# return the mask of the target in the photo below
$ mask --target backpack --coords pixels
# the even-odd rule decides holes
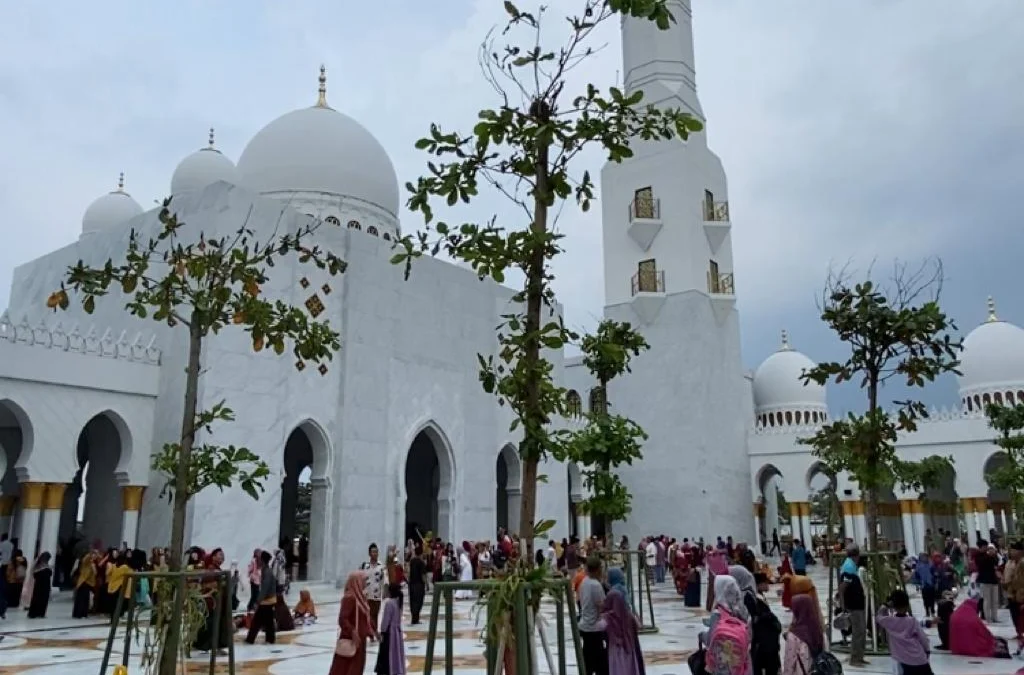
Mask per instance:
[[[747,624],[724,609],[719,607],[719,618],[710,636],[706,656],[706,671],[714,675],[744,675],[747,671],[750,655],[750,636]]]
[[[808,675],[842,675],[843,671],[842,664],[831,652],[823,651],[814,658]]]

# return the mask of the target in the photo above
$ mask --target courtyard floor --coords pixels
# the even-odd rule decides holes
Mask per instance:
[[[28,621],[23,610],[11,610],[6,621],[0,623],[0,675],[104,675],[99,672],[109,627],[101,621],[76,621],[69,618],[71,610],[69,593],[55,594],[49,609],[49,619]],[[322,622],[279,635],[276,645],[264,645],[261,638],[254,647],[244,644],[241,634],[236,635],[236,673],[247,675],[326,675],[330,667],[336,635],[335,618],[338,612],[340,592],[331,586],[310,585]],[[652,591],[658,633],[640,636],[649,675],[690,675],[685,659],[696,647],[698,633],[703,629],[704,610],[686,609],[669,584],[663,584]],[[487,675],[480,630],[470,600],[457,602],[454,626],[455,668],[464,675]],[[1014,673],[1024,664],[1024,660],[970,659],[933,651],[931,666],[937,675],[1000,675]],[[409,673],[422,673],[427,645],[427,612],[425,608],[423,626],[406,626],[405,631]],[[869,657],[869,668],[851,669],[842,657],[847,672],[890,675],[892,662],[886,657]],[[773,587],[768,599],[785,626],[790,619]],[[440,638],[435,645],[434,673],[443,673],[444,641]],[[1002,622],[993,627],[997,635],[1013,637],[1006,610],[1001,611]],[[188,670],[198,673],[207,672],[208,656],[196,655]],[[819,570],[813,572],[822,600],[827,594],[827,577]],[[365,673],[372,673],[376,655],[376,645],[370,645]],[[129,675],[146,673],[134,656],[129,664]],[[554,625],[554,607],[543,610]],[[123,630],[116,644],[119,652],[124,647]],[[569,651],[570,672],[574,672],[575,656]],[[220,660],[220,672],[227,672],[226,659]],[[915,614],[924,615],[916,598]],[[930,630],[934,645],[938,642],[934,629]],[[1011,639],[1011,651],[1017,646]],[[119,663],[118,654],[112,662]]]

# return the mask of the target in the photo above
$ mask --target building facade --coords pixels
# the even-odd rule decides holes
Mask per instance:
[[[1007,459],[994,443],[995,434],[983,412],[988,403],[1024,403],[1024,330],[998,317],[990,297],[987,318],[964,338],[959,377],[959,402],[955,405],[931,411],[915,432],[903,434],[897,442],[897,455],[909,461],[938,455],[952,459],[953,469],[938,484],[922,493],[887,490],[879,499],[879,534],[887,540],[904,543],[911,555],[927,549],[928,534],[943,529],[958,535],[965,532],[972,546],[993,529],[1000,533],[1015,531],[1016,525],[1008,493],[989,486],[988,475]],[[749,378],[754,408],[754,420],[749,437],[750,466],[753,506],[758,536],[771,539],[773,529],[806,540],[817,531],[811,524],[810,494],[832,483],[839,501],[844,536],[862,544],[868,537],[864,505],[858,485],[845,472],[832,477],[799,439],[811,436],[829,418],[825,387],[814,384],[804,386],[799,376],[816,363],[791,347],[784,332],[780,349],[768,357]],[[778,492],[783,492],[789,513],[779,513]]]
[[[514,292],[440,259],[416,260],[410,281],[388,261],[401,230],[399,182],[385,149],[361,124],[329,106],[323,69],[315,103],[276,118],[252,138],[235,164],[218,150],[213,139],[179,163],[171,178],[172,209],[191,231],[215,237],[247,227],[259,241],[319,220],[316,243],[348,261],[348,271],[335,278],[289,257],[275,266],[262,293],[305,310],[341,331],[342,351],[320,368],[295,362],[293,357],[254,352],[244,331],[227,329],[204,342],[199,409],[225,401],[237,418],[197,440],[248,447],[266,461],[273,472],[259,501],[238,490],[205,489],[190,502],[188,541],[244,562],[254,548],[272,548],[296,535],[300,477],[310,481],[310,576],[337,579],[364,559],[368,544],[402,543],[419,531],[452,540],[493,538],[497,526],[518,527],[522,478],[509,411],[480,389],[476,355],[497,353],[496,327]],[[78,239],[16,269],[0,338],[0,442],[4,464],[0,528],[18,537],[27,553],[53,550],[73,537],[107,546],[164,547],[170,535],[170,506],[161,476],[150,470],[153,454],[180,435],[187,334],[182,329],[128,316],[119,292],[99,299],[91,316],[74,306],[56,316],[44,304],[72,264],[122,259],[132,230],[148,235],[158,231],[157,209],[146,211],[127,193],[122,176],[116,189],[87,207]],[[633,516],[616,530],[629,536],[678,530],[679,495],[692,494],[692,535],[750,535],[746,439],[750,410],[740,353],[725,175],[703,132],[684,142],[639,145],[632,160],[603,169],[602,188],[607,316],[639,325],[652,348],[606,395],[650,432],[643,462],[623,472],[635,495]],[[670,2],[679,23],[664,33],[627,18],[623,23],[626,89],[644,89],[648,102],[683,107],[703,119],[695,88],[689,2]],[[587,494],[577,466],[542,466],[537,515],[556,520],[555,536],[592,533],[591,520],[575,507]],[[578,400],[595,389],[577,361],[551,352],[555,375]]]

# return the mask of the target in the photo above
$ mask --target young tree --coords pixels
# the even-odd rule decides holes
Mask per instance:
[[[498,106],[481,110],[470,134],[446,131],[437,124],[415,145],[438,159],[429,163],[429,174],[408,185],[410,208],[423,214],[426,229],[403,239],[393,262],[405,264],[407,277],[414,257],[444,253],[469,265],[479,276],[503,283],[509,270],[520,270],[525,278],[499,328],[500,358],[479,355],[480,375],[484,389],[509,405],[516,417],[512,429],[521,429],[522,437],[518,450],[524,466],[519,535],[527,546],[526,561],[532,561],[534,537],[544,535],[535,520],[538,465],[544,457],[559,453],[567,436],[549,426],[553,416],[566,414],[564,389],[552,382],[552,364],[543,357],[542,349],[559,349],[578,337],[557,316],[551,262],[563,250],[556,220],[566,202],[573,201],[586,212],[595,194],[590,172],[573,170],[576,158],[588,147],[602,147],[610,161],[620,162],[633,155],[630,145],[636,139],[652,140],[684,138],[701,128],[700,122],[680,109],[661,109],[644,105],[642,92],[627,94],[613,86],[606,93],[591,83],[575,96],[566,92],[570,72],[594,54],[594,29],[620,15],[653,21],[664,30],[674,21],[664,0],[579,0],[580,14],[567,17],[568,39],[558,47],[545,46],[541,29],[545,7],[532,13],[519,10],[510,0],[503,3],[509,19],[500,34],[511,41],[499,47],[490,33],[481,48],[481,62],[485,77],[498,93]],[[438,200],[449,207],[477,198],[482,184],[496,190],[517,207],[518,218],[503,222],[496,216],[484,223],[434,221],[433,203]],[[526,34],[518,45],[512,37],[525,30]]]
[[[172,571],[182,570],[188,500],[210,485],[224,490],[235,483],[256,500],[270,469],[256,454],[244,447],[220,446],[207,442],[215,423],[234,420],[234,412],[221,401],[204,410],[197,409],[204,340],[231,325],[249,332],[255,353],[267,347],[279,356],[290,346],[299,363],[327,361],[340,348],[339,335],[326,321],[311,320],[303,309],[265,296],[262,289],[276,260],[291,254],[333,275],[345,272],[346,262],[308,242],[322,221],[311,221],[286,234],[275,233],[263,239],[249,226],[248,218],[238,227],[222,233],[209,234],[188,229],[171,210],[171,198],[164,201],[158,217],[160,226],[153,238],[132,230],[124,260],[93,267],[81,261],[69,268],[60,288],[51,294],[46,304],[53,309],[67,309],[70,303],[69,291],[77,296],[85,313],[93,313],[97,300],[114,289],[126,297],[126,309],[131,316],[150,319],[188,332],[188,349],[180,439],[165,444],[153,460],[153,468],[167,477],[162,493],[173,499],[170,566]],[[181,617],[185,599],[185,580],[181,577],[174,599],[174,609],[163,647],[162,675],[173,675],[181,637]],[[196,445],[198,433],[205,433],[202,444]]]
[[[1024,512],[1024,402],[1015,405],[1001,404],[990,404],[986,406],[985,411],[990,426],[999,434],[994,442],[1003,452],[1006,461],[986,475],[990,486],[996,489],[1006,490],[1010,493],[1015,524],[1019,522],[1018,515]]]
[[[922,387],[944,373],[956,371],[961,341],[952,339],[949,332],[957,330],[954,322],[942,311],[938,303],[942,278],[941,261],[927,260],[914,270],[901,263],[896,263],[889,288],[882,288],[869,279],[851,286],[846,272],[830,273],[823,298],[821,318],[849,348],[850,354],[844,362],[825,362],[802,374],[803,381],[824,384],[830,380],[840,383],[857,379],[867,394],[867,409],[862,415],[852,413],[824,425],[812,436],[798,441],[812,447],[815,454],[836,471],[847,470],[859,484],[867,506],[866,515],[870,550],[878,550],[877,513],[879,490],[898,483],[905,489],[918,491],[937,484],[945,471],[951,469],[951,459],[935,456],[916,462],[898,458],[895,446],[899,433],[916,431],[918,420],[928,416],[925,404],[914,400],[893,401],[897,412],[893,416],[882,407],[881,388],[890,381],[903,380],[908,387]]]
[[[609,414],[608,385],[613,379],[629,371],[631,359],[650,347],[643,336],[633,330],[629,323],[603,320],[594,334],[584,336],[580,344],[584,364],[598,382],[596,405],[587,415],[587,423],[584,429],[572,435],[567,445],[567,459],[580,465],[585,484],[592,492],[586,506],[589,512],[605,519],[607,539],[613,544],[613,521],[626,519],[631,511],[631,495],[614,470],[624,464],[629,465],[642,457],[641,443],[647,439],[647,434],[633,421],[622,416]]]

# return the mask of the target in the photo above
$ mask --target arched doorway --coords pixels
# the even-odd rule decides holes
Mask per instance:
[[[317,424],[308,420],[295,427],[286,439],[283,455],[283,472],[277,545],[285,551],[297,579],[323,579],[327,525],[328,457],[326,436]]]
[[[120,547],[124,539],[123,524],[123,505],[121,489],[117,476],[117,469],[122,457],[124,441],[116,424],[109,414],[102,413],[92,418],[83,428],[79,435],[76,448],[77,471],[72,482],[65,491],[59,526],[59,541],[73,550],[80,541],[89,546],[97,543],[103,548]]]
[[[779,535],[780,541],[794,538],[801,538],[799,518],[793,517],[788,503],[785,498],[785,483],[783,475],[779,469],[771,464],[767,464],[758,471],[755,479],[764,509],[764,519],[763,528],[766,542],[771,546],[775,533]]]
[[[0,513],[0,533],[15,535],[16,521],[14,512],[19,486],[15,467],[23,453],[31,447],[32,430],[25,412],[11,400],[0,400],[0,461],[0,493],[3,507]]]
[[[925,546],[932,547],[938,543],[939,532],[949,532],[953,537],[957,537],[962,530],[958,510],[959,496],[956,490],[956,474],[953,466],[946,466],[943,470],[936,485],[927,489],[922,495],[925,517],[926,535],[928,529],[932,534],[933,540],[927,541],[922,534],[917,536]],[[987,537],[987,530],[982,534]]]
[[[404,472],[405,504],[405,538],[417,541],[428,532],[447,541],[452,537],[451,516],[451,503],[454,480],[454,469],[450,451],[440,432],[432,425],[426,427],[415,436],[408,453]]]
[[[521,465],[516,449],[511,445],[505,445],[499,453],[496,462],[496,531],[500,528],[510,532],[517,532],[519,528],[519,513],[521,505]]]

